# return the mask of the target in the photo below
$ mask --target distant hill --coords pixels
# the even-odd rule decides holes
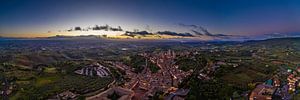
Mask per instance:
[[[285,38],[274,38],[263,40],[266,41],[286,41],[284,42],[292,41],[290,42],[300,41],[300,37],[289,37]]]
[[[245,44],[252,45],[252,46],[259,45],[263,46],[267,48],[282,47],[289,47],[298,48],[300,51],[300,37],[291,37],[289,38],[274,38],[263,40],[253,40],[246,42],[245,43]]]
[[[100,37],[101,36],[93,35],[87,35],[73,36],[67,36],[61,35],[58,35],[49,37],[41,38],[39,39],[95,39]]]
[[[243,42],[241,47],[238,47],[244,50],[252,50],[257,53],[261,55],[260,56],[270,57],[270,59],[278,59],[284,61],[299,63],[300,59],[299,57],[300,55],[300,37],[294,37],[292,38],[275,38],[263,40],[257,41],[249,41],[244,43]]]

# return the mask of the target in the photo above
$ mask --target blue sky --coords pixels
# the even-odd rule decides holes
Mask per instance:
[[[46,32],[49,30],[56,30],[67,29],[76,26],[91,26],[96,24],[103,25],[108,24],[114,26],[121,26],[127,30],[131,30],[135,28],[142,30],[148,25],[156,31],[163,30],[175,30],[174,25],[181,23],[193,25],[199,25],[205,27],[213,33],[217,33],[243,35],[262,34],[279,32],[280,33],[300,32],[300,0],[0,0],[0,33],[17,33],[24,34],[30,32]]]

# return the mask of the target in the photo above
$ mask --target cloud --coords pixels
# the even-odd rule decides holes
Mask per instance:
[[[184,36],[193,37],[193,35],[189,33],[179,33],[168,31],[160,31],[156,33],[162,35],[166,35],[179,36]]]
[[[181,23],[177,24],[177,25],[183,28],[185,28],[190,32],[186,32],[191,34],[195,37],[197,37],[200,39],[217,40],[228,41],[242,41],[249,38],[245,37],[247,36],[234,35],[230,35],[219,33],[218,34],[209,32],[209,30],[201,26],[197,25],[191,25]]]
[[[165,35],[178,36],[189,37],[193,37],[193,35],[189,33],[179,33],[168,31],[159,31],[155,33],[150,33],[146,31],[133,32],[127,31],[126,32],[124,35],[130,36],[141,35],[154,35],[152,34]]]
[[[153,34],[146,31],[142,31],[134,32],[126,31],[124,35],[130,36],[139,35],[151,35]]]
[[[197,35],[203,35],[203,34],[195,30],[190,30]]]
[[[230,36],[232,35],[220,34],[215,34],[211,33],[205,28],[201,26],[197,25],[189,25],[181,23],[177,24],[182,27],[187,28],[191,31],[192,34],[193,32],[193,35],[200,36],[204,36],[219,37],[225,37]]]
[[[197,28],[199,26],[195,25],[188,25],[181,23],[180,23],[177,25],[184,27],[188,27]]]

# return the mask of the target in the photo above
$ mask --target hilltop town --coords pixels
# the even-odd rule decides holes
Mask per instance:
[[[293,38],[273,39],[260,41],[238,42],[189,42],[171,41],[167,40],[163,41],[120,41],[95,38],[96,39],[65,39],[57,41],[56,39],[24,40],[6,40],[1,43],[0,69],[1,73],[1,97],[7,99],[33,98],[40,99],[60,99],[64,100],[73,99],[103,100],[115,98],[122,100],[158,99],[173,100],[202,98],[209,99],[238,99],[240,100],[273,99],[277,98],[287,100],[299,98],[299,50],[299,38]]]

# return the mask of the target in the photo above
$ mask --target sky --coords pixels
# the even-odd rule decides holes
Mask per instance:
[[[130,31],[134,29],[145,30],[148,25],[153,31],[162,31],[166,30],[173,31],[182,31],[176,27],[181,23],[188,25],[198,25],[207,28],[210,32],[234,35],[250,35],[276,33],[283,33],[300,32],[300,0],[0,0],[0,37],[2,33],[8,35],[16,34],[21,36],[28,35],[32,35],[32,33],[45,34],[44,32],[68,29],[72,27],[79,26],[84,27],[98,25],[103,25],[107,24],[115,27],[120,26],[126,30]]]

